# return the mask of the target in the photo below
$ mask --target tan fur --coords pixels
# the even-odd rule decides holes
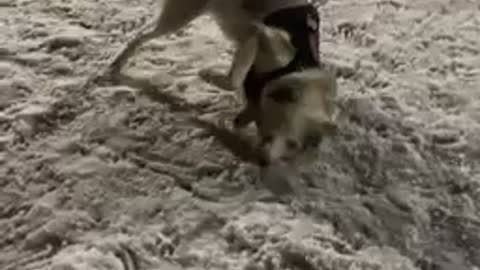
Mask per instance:
[[[263,138],[262,147],[264,162],[268,164],[280,161],[294,162],[310,148],[308,140],[314,140],[314,149],[323,137],[333,134],[336,130],[336,125],[333,118],[334,112],[334,105],[337,88],[335,76],[324,70],[316,69],[312,69],[304,71],[288,74],[268,84],[263,92],[257,125],[260,137]]]
[[[230,85],[223,85],[223,88],[232,88],[239,89],[248,71],[252,67],[261,71],[269,71],[284,66],[294,55],[288,34],[280,29],[275,29],[262,25],[261,21],[263,17],[278,9],[307,3],[307,0],[163,0],[161,13],[156,21],[152,30],[143,30],[138,33],[113,60],[108,72],[113,78],[118,78],[122,67],[125,63],[134,53],[137,47],[154,38],[177,31],[184,27],[199,16],[208,13],[212,15],[226,37],[234,43],[237,48],[230,70],[227,75]]]

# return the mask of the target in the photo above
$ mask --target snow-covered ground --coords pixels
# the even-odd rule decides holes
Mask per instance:
[[[240,107],[234,93],[218,89],[198,78],[199,70],[211,66],[226,70],[231,58],[231,48],[210,18],[204,16],[179,33],[156,39],[141,48],[124,72],[136,78],[153,78],[148,87],[86,83],[91,77],[105,69],[107,63],[132,34],[154,18],[157,8],[154,0],[0,0],[0,269],[108,270],[175,269],[423,269],[459,270],[480,268],[480,3],[476,0],[406,0],[380,1],[330,0],[320,8],[322,20],[321,46],[322,60],[339,69],[341,111],[339,115],[340,134],[321,146],[321,158],[294,183],[276,182],[257,186],[259,171],[249,160],[246,142],[222,126]],[[274,199],[278,191],[289,192],[295,203]],[[302,186],[303,192],[293,192],[286,184]]]

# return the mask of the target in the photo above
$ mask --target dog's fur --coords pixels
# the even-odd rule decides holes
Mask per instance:
[[[332,73],[318,68],[313,68],[307,70],[286,75],[268,84],[262,94],[259,116],[256,121],[261,139],[261,155],[264,165],[276,162],[291,162],[300,161],[299,157],[307,158],[316,158],[305,154],[314,154],[318,151],[308,151],[317,149],[324,136],[333,135],[337,129],[334,119],[335,107],[334,107],[337,90],[336,78]]]
[[[292,55],[292,47],[288,39],[288,33],[279,29],[263,26],[260,21],[267,15],[276,10],[302,4],[307,4],[307,0],[194,0],[160,0],[162,4],[162,10],[152,30],[141,30],[114,59],[110,67],[109,73],[114,77],[118,76],[123,65],[134,53],[137,48],[151,39],[170,33],[178,31],[199,16],[208,13],[212,15],[226,37],[234,43],[237,49],[228,75],[231,88],[239,89],[246,74],[253,65],[260,72],[269,71],[286,65],[291,59],[285,59]],[[223,85],[226,89],[229,85]]]
[[[295,58],[297,49],[292,45],[290,34],[285,30],[264,24],[263,19],[270,14],[281,9],[309,4],[308,0],[163,0],[162,11],[152,31],[141,31],[114,60],[110,68],[110,73],[115,76],[119,74],[122,66],[133,54],[136,48],[151,39],[179,30],[203,13],[210,13],[220,27],[225,36],[235,44],[236,48],[230,69],[226,77],[227,83],[215,83],[223,88],[242,90],[249,71],[256,73],[266,73],[285,67]],[[263,89],[253,89],[261,92],[258,100],[250,100],[240,92],[247,106],[237,117],[237,129],[253,121],[256,123],[258,132],[263,141],[263,163],[267,164],[279,160],[292,160],[310,145],[315,146],[323,135],[328,134],[335,126],[331,118],[333,97],[336,91],[335,78],[316,67],[306,71],[300,71],[285,75],[268,82]]]

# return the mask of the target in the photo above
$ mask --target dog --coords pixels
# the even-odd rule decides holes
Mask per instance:
[[[335,77],[321,69],[318,48],[319,17],[315,7],[307,0],[163,0],[162,10],[151,31],[142,31],[128,43],[111,64],[109,72],[114,75],[119,74],[123,65],[134,54],[135,49],[151,39],[179,30],[201,15],[210,13],[227,39],[233,42],[236,48],[230,69],[224,77],[213,83],[224,89],[237,89],[246,106],[234,119],[234,128],[238,130],[252,122],[256,124],[260,140],[260,165],[265,166],[277,162],[291,162],[308,149],[318,146],[324,135],[332,134],[336,127],[332,118],[331,106],[336,90]]]
[[[122,67],[135,52],[137,48],[150,40],[179,30],[201,15],[206,14],[212,15],[226,37],[235,44],[236,49],[230,69],[226,76],[229,83],[220,83],[222,89],[239,89],[246,74],[253,64],[259,72],[274,70],[283,66],[292,59],[284,59],[292,54],[292,47],[289,40],[289,35],[282,30],[271,27],[264,27],[261,22],[265,16],[276,10],[298,5],[306,4],[308,0],[194,0],[158,0],[162,3],[160,16],[156,20],[152,30],[150,25],[140,31],[114,58],[107,73],[111,79],[119,76]]]

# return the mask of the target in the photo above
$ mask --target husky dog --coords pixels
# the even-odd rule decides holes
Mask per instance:
[[[230,68],[224,81],[212,82],[225,89],[243,90],[240,94],[246,105],[234,120],[234,127],[238,129],[246,126],[251,122],[255,122],[261,141],[261,164],[266,165],[278,161],[293,161],[308,148],[317,146],[323,135],[331,134],[335,127],[332,117],[333,100],[336,90],[335,77],[320,69],[318,46],[319,18],[315,7],[307,0],[163,0],[163,7],[152,31],[142,31],[128,43],[123,51],[114,59],[109,71],[112,76],[119,74],[122,66],[134,53],[136,48],[151,39],[179,30],[199,16],[205,13],[211,14],[226,37],[233,42],[236,48]]]

